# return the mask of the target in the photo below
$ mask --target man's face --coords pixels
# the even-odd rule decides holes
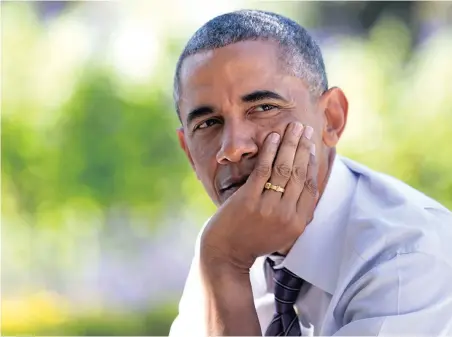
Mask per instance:
[[[268,41],[246,41],[190,56],[184,60],[181,71],[179,109],[183,126],[179,132],[180,143],[208,194],[216,204],[220,205],[241,186],[254,168],[259,151],[267,135],[275,130],[282,136],[286,127],[290,122],[297,121],[314,128],[314,139],[319,154],[322,150],[322,132],[325,127],[326,119],[321,106],[312,98],[306,85],[302,80],[289,74],[283,67],[280,61],[281,53],[276,44]],[[318,161],[322,161],[321,154]]]

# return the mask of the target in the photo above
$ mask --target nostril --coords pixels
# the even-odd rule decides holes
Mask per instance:
[[[249,159],[251,159],[257,155],[257,152],[246,152],[248,153],[244,153],[242,156],[242,158]]]

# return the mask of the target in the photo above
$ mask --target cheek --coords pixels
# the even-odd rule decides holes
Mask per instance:
[[[194,169],[196,173],[198,180],[201,182],[210,198],[216,203],[218,202],[218,197],[215,188],[215,178],[218,166],[216,159],[217,150],[215,146],[213,146],[214,142],[206,143],[202,142],[203,145],[198,144],[192,147],[191,153],[193,153],[192,159],[194,164]]]
[[[271,119],[265,119],[257,122],[258,127],[258,131],[257,140],[259,144],[263,144],[267,136],[272,132],[276,132],[283,136],[286,128],[289,123],[297,121],[303,122],[297,115],[296,113],[289,111],[280,114]]]
[[[216,156],[218,150],[214,143],[215,142],[196,142],[198,143],[193,145],[190,151],[192,154],[192,158],[195,168],[196,172],[201,180],[212,180],[217,165]]]

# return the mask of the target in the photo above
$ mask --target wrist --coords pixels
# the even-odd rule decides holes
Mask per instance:
[[[217,243],[213,244],[206,240],[201,243],[200,254],[201,264],[206,268],[208,272],[223,273],[230,273],[233,275],[249,275],[249,271],[255,260],[255,258],[239,252],[236,250],[223,244],[221,245]]]
[[[200,258],[200,262],[201,272],[204,277],[208,280],[215,280],[215,282],[221,283],[222,280],[231,280],[239,282],[249,280],[249,268],[235,261],[230,256],[219,254],[210,254],[210,253],[201,251]]]

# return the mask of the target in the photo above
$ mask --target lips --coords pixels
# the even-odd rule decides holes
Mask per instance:
[[[220,189],[220,193],[230,192],[234,192],[244,184],[247,180],[249,176],[250,175],[245,175],[238,177],[230,178],[223,182]]]

